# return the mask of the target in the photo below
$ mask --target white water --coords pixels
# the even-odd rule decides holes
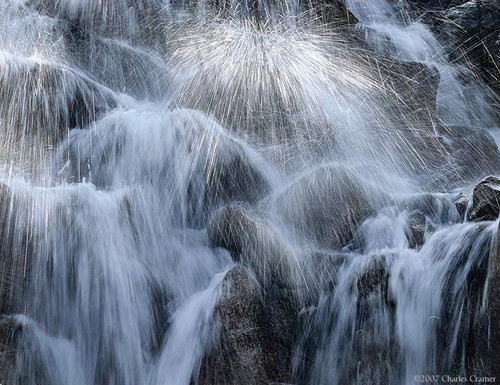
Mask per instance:
[[[402,20],[396,5],[384,0],[347,0],[348,7],[361,22],[360,26],[365,30],[367,41],[377,50],[403,61],[422,63],[437,70],[440,76],[440,80],[437,98],[437,109],[439,117],[447,124],[452,125],[478,126],[484,128],[496,128],[495,111],[489,102],[487,88],[479,87],[475,81],[467,82],[462,79],[473,76],[468,70],[451,65],[448,61],[445,50],[427,26],[419,22],[408,23]]]
[[[445,370],[464,348],[458,338],[461,322],[438,323],[445,313],[460,319],[466,296],[462,284],[487,258],[499,223],[464,224],[453,203],[458,194],[441,194],[449,185],[466,187],[475,180],[449,179],[450,158],[469,155],[439,153],[439,135],[389,108],[404,96],[402,90],[389,91],[377,78],[378,74],[342,34],[298,17],[304,4],[284,1],[282,8],[260,0],[258,11],[231,0],[229,13],[214,11],[207,2],[199,1],[194,8],[168,1],[4,1],[0,5],[0,114],[1,182],[9,186],[14,202],[1,220],[13,222],[13,251],[28,286],[16,311],[27,329],[20,341],[13,383],[186,385],[198,380],[203,359],[219,338],[213,315],[225,274],[234,264],[228,251],[211,246],[206,230],[216,210],[230,202],[245,200],[262,213],[292,251],[290,279],[300,288],[299,299],[311,296],[312,286],[321,288],[313,306],[304,309],[303,326],[297,334],[292,380],[331,385],[346,381],[413,384],[415,376]],[[493,128],[486,101],[477,96],[472,106],[456,73],[432,33],[420,24],[400,24],[387,1],[348,1],[369,41],[389,56],[439,69],[441,75],[434,122]],[[309,233],[308,213],[319,211],[309,200],[321,192],[319,212],[333,209],[347,216],[341,207],[365,203],[371,213],[353,232],[354,242],[327,246]],[[415,250],[408,242],[411,202],[425,208],[425,244]],[[327,274],[335,283],[319,281],[311,255],[324,254],[323,266],[336,266]],[[376,263],[376,285],[360,298],[359,279]],[[450,330],[452,345],[439,346],[442,328]],[[481,148],[469,156],[486,158]],[[331,208],[328,194],[339,197]],[[252,17],[269,21],[252,25]],[[324,168],[335,172],[315,174]],[[480,298],[470,306],[482,306]]]

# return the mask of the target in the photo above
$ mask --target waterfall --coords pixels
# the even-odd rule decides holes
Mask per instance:
[[[406,22],[397,10],[398,6],[385,0],[370,0],[364,1],[348,0],[348,6],[362,23],[361,28],[365,29],[367,39],[370,44],[399,60],[422,63],[439,71],[440,81],[437,96],[437,110],[440,117],[444,122],[450,125],[458,125],[479,126],[485,128],[496,128],[495,117],[495,110],[491,107],[488,92],[484,87],[479,87],[476,83],[463,80],[474,76],[467,69],[454,66],[449,63],[445,50],[427,26],[418,22]]]
[[[470,71],[450,62],[442,45],[426,25],[405,19],[395,4],[384,0],[306,1],[112,0],[0,0],[0,382],[4,384],[130,384],[169,385],[254,383],[335,384],[415,384],[424,375],[487,376],[489,371],[470,362],[484,333],[489,290],[494,283],[492,267],[497,256],[498,219],[469,220],[474,200],[467,194],[481,178],[500,172],[500,152],[488,130],[499,129],[492,96]],[[6,325],[14,330],[4,340]]]

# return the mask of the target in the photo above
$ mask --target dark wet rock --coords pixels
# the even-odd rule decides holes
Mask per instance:
[[[247,269],[242,266],[236,266],[226,276],[222,284],[222,294],[214,314],[219,319],[220,331],[220,339],[218,345],[205,360],[200,376],[202,385],[214,384],[213,385],[245,384],[256,385],[278,382],[286,382],[290,380],[291,371],[290,367],[293,342],[295,337],[294,333],[298,317],[296,309],[286,292],[276,287],[263,294],[257,281]]]
[[[306,7],[310,7],[309,12],[313,15],[317,15],[325,22],[330,24],[334,27],[344,27],[353,25],[357,23],[357,19],[347,8],[344,1],[340,0],[335,0],[326,2],[322,0],[311,0],[313,1],[308,1]]]
[[[17,352],[17,343],[21,334],[23,333],[24,325],[14,318],[10,317],[0,317],[0,383],[6,385],[14,382],[15,374],[14,371]]]
[[[0,182],[0,314],[11,314],[21,312],[25,305],[23,298],[26,292],[30,267],[30,258],[32,251],[32,243],[29,236],[23,228],[19,228],[16,223],[18,215],[17,209],[21,203],[18,197],[14,194],[10,188]]]
[[[486,83],[500,95],[500,22],[500,5],[497,0],[404,0],[394,1],[405,15],[409,15],[411,20],[420,20],[430,26],[448,53],[451,60],[466,65],[479,75]]]
[[[410,217],[409,220],[414,215],[416,215],[418,219],[415,223],[421,223],[426,218],[426,230],[431,230],[432,226],[432,223],[446,223],[458,221],[460,216],[455,202],[459,195],[458,193],[452,194],[442,194],[423,193],[414,195],[409,198],[398,201],[397,205],[401,211],[405,211]]]
[[[483,341],[477,344],[480,351],[479,355],[484,363],[485,368],[482,372],[489,376],[500,377],[500,349],[497,342],[500,341],[500,254],[497,248],[496,258],[492,257],[489,266],[489,275],[487,289],[487,305],[486,312],[483,317],[484,321],[484,326],[482,331]]]
[[[425,214],[418,210],[413,210],[407,214],[407,229],[406,234],[408,242],[410,248],[418,248],[423,245],[426,231],[426,224],[427,220]]]
[[[447,162],[442,165],[444,170],[443,177],[448,183],[452,187],[462,184],[464,180],[468,181],[476,179],[478,175],[487,173],[494,174],[498,173],[500,168],[500,154],[497,146],[493,138],[486,130],[475,127],[449,126],[437,126],[436,131],[441,138],[443,149],[443,154],[448,154]]]
[[[472,192],[468,192],[464,191],[460,195],[456,201],[455,200],[455,205],[458,212],[461,217],[464,218],[467,212],[472,195]]]
[[[426,215],[433,215],[439,210],[438,205],[435,198],[436,197],[429,193],[424,193],[422,194],[414,195],[407,199],[405,199],[397,205],[403,210],[410,211],[416,210],[420,211]]]
[[[283,220],[294,228],[299,236],[303,236],[327,248],[340,248],[346,246],[352,241],[356,230],[363,220],[373,213],[373,208],[369,201],[362,181],[352,172],[344,168],[336,166],[323,166],[302,177],[295,182],[282,194],[276,200],[276,212]]]
[[[344,361],[345,368],[342,375],[342,383],[387,383],[394,373],[397,360],[397,343],[392,331],[395,326],[395,307],[389,293],[389,269],[385,256],[376,256],[360,273],[356,282],[357,290],[356,315],[355,328],[351,337],[353,350],[345,353],[351,355]]]
[[[0,109],[0,119],[5,120],[10,128],[7,138],[12,140],[29,137],[41,141],[47,145],[55,145],[70,128],[86,126],[100,115],[118,105],[112,92],[71,69],[55,63],[44,63],[25,61],[18,62],[18,58],[8,58],[4,64],[8,69],[1,72],[0,81],[0,98],[16,104],[19,108],[11,108],[10,104],[3,103]]]
[[[161,25],[160,17],[163,6],[161,0],[111,0],[99,1],[91,0],[87,2],[74,4],[63,0],[30,0],[29,3],[39,12],[44,15],[48,15],[65,21],[82,34],[99,35],[110,37],[137,39],[148,36],[154,36],[154,26]]]
[[[474,187],[472,201],[472,206],[468,216],[468,220],[471,221],[496,220],[500,213],[500,180],[496,177],[491,176],[486,178]]]
[[[368,297],[371,293],[372,294],[376,293],[378,295],[382,294],[385,296],[387,295],[388,285],[389,273],[386,266],[384,261],[378,259],[373,261],[364,271],[358,278],[357,283],[358,298],[361,300]]]
[[[234,203],[224,207],[216,213],[208,229],[208,235],[211,242],[214,246],[225,248],[230,252],[234,260],[253,269],[260,281],[266,285],[276,279],[284,282],[289,276],[290,272],[288,262],[289,249],[269,222],[249,205],[242,203]]]
[[[110,90],[94,82],[80,73],[59,64],[24,60],[13,57],[8,59],[1,65],[0,78],[0,99],[10,101],[0,105],[0,128],[2,139],[0,149],[7,159],[16,163],[29,165],[29,171],[36,177],[41,174],[40,170],[46,163],[46,156],[48,149],[57,146],[69,130],[78,127],[85,127],[105,113],[118,105],[118,101]],[[25,150],[38,147],[40,151]]]
[[[17,300],[16,295],[16,291],[17,273],[15,257],[13,247],[15,233],[15,229],[13,223],[13,219],[11,202],[13,201],[11,190],[0,182],[0,260],[0,314],[11,313],[15,308],[14,304]]]
[[[428,124],[429,120],[434,117],[436,110],[436,100],[440,77],[439,73],[436,69],[430,68],[424,64],[413,62],[406,62],[394,60],[386,56],[388,52],[384,52],[382,47],[377,47],[376,52],[369,51],[369,55],[367,58],[370,68],[378,70],[373,72],[377,80],[386,91],[388,93],[387,110],[393,112],[394,117],[404,114],[409,121],[414,124],[419,122]]]
[[[453,59],[472,64],[483,79],[488,84],[498,92],[500,92],[500,79],[499,58],[500,43],[499,39],[500,33],[500,3],[496,0],[472,0],[449,9],[445,12],[442,30],[442,40],[448,43],[448,47],[454,47],[449,56]]]
[[[241,148],[235,143],[227,142],[228,151],[232,146],[233,151],[229,151],[229,156],[226,158],[222,156],[215,157],[214,164],[206,165],[204,170],[205,180],[205,193],[202,199],[205,207],[216,202],[224,203],[237,201],[246,202],[252,204],[261,199],[270,192],[270,187],[269,183],[261,172],[251,163]],[[234,150],[239,148],[239,152]]]
[[[76,39],[68,46],[76,60],[76,65],[87,70],[101,84],[118,93],[125,93],[139,100],[147,100],[158,101],[165,100],[172,91],[171,76],[167,68],[167,64],[157,55],[137,48],[118,39],[87,39]],[[115,59],[110,62],[109,57],[113,57]]]
[[[172,312],[170,306],[173,301],[172,296],[157,280],[151,279],[150,291],[151,293],[151,311],[153,323],[152,331],[150,334],[151,338],[150,339],[149,344],[146,348],[155,355],[161,353],[161,349],[167,332],[171,324],[171,314]]]

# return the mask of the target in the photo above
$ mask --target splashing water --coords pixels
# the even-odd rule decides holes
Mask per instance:
[[[493,138],[483,129],[498,126],[480,83],[460,84],[462,69],[450,64],[436,38],[423,24],[400,21],[395,7],[384,0],[349,0],[322,11],[320,5],[299,1],[142,1],[4,0],[0,4],[0,203],[1,313],[23,326],[14,365],[7,378],[11,383],[90,384],[204,384],[201,368],[210,352],[215,353],[223,332],[214,314],[235,261],[254,268],[263,299],[274,282],[289,287],[300,309],[300,328],[295,337],[290,373],[281,374],[292,382],[321,384],[364,383],[415,383],[415,375],[468,371],[466,337],[484,305],[488,265],[495,252],[498,222],[465,223],[455,206],[458,192],[442,193],[470,186],[482,175],[499,172],[500,156]],[[211,226],[219,210],[235,204],[259,218],[236,234],[243,256],[214,243]],[[264,247],[253,244],[253,227]],[[421,234],[414,234],[417,219]]]

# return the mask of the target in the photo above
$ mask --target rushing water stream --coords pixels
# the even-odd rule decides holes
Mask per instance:
[[[278,262],[250,262],[263,291],[276,279],[291,287],[301,311],[287,378],[298,384],[414,384],[417,374],[467,374],[467,336],[474,321],[469,310],[482,308],[487,280],[483,273],[496,249],[498,222],[466,223],[454,204],[463,188],[500,169],[497,147],[484,129],[495,130],[495,116],[482,85],[475,81],[461,82],[466,71],[448,62],[443,48],[426,26],[402,19],[393,4],[382,0],[347,0],[347,6],[359,23],[354,27],[336,21],[328,23],[301,1],[211,1],[125,0],[0,0],[0,182],[5,185],[2,212],[2,248],[12,259],[9,274],[2,268],[3,280],[18,288],[14,296],[3,296],[2,312],[24,325],[14,366],[9,372],[9,383],[171,385],[205,383],[200,369],[222,333],[214,315],[224,282],[236,259],[229,250],[214,246],[208,227],[218,209],[232,202],[244,202],[261,216],[279,240],[263,249],[251,248],[238,260],[271,258],[275,244],[284,244]],[[408,81],[407,71],[416,70],[430,84]],[[411,235],[414,218],[420,218],[421,237]]]

